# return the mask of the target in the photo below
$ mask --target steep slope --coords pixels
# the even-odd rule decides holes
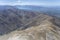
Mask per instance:
[[[18,29],[14,31],[11,32],[11,33],[1,36],[0,35],[0,40],[60,40],[60,26],[58,26],[60,22],[60,21],[57,20],[60,20],[59,18],[53,17],[45,14],[41,14],[41,13],[37,16],[35,16],[37,17],[29,22],[28,23],[30,24],[26,25],[26,27],[29,27],[24,29],[25,25],[23,28],[23,30]],[[34,14],[35,14],[35,13],[34,12]],[[26,22],[26,24],[27,24],[27,23]]]
[[[49,16],[49,15],[36,12],[23,10],[20,10],[14,7],[10,6],[8,7],[2,8],[4,9],[0,11],[0,40],[60,40],[60,18],[55,17],[53,16]]]
[[[10,32],[17,29],[18,28],[19,28],[24,25],[28,22],[30,21],[28,20],[30,20],[40,14],[36,12],[24,11],[26,10],[20,10],[14,7],[10,6],[3,6],[3,8],[2,6],[3,10],[0,10],[0,35],[2,35]],[[0,7],[1,7],[1,6],[0,5]]]

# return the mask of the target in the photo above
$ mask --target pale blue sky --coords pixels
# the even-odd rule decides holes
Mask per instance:
[[[60,6],[60,0],[0,0],[0,5],[38,5],[51,6]]]

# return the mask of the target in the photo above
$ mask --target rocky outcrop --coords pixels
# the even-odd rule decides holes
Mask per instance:
[[[60,40],[60,27],[59,26],[57,26],[58,24],[56,25],[56,24],[53,24],[57,22],[55,18],[44,14],[40,14],[40,16],[38,17],[38,19],[35,20],[33,20],[34,22],[31,23],[31,24],[29,24],[28,28],[24,29],[24,30],[20,30],[20,29],[15,30],[15,31],[11,32],[11,33],[4,35],[0,37],[0,40],[2,39],[2,40]],[[53,23],[53,22],[55,22]],[[36,23],[34,24],[34,23]],[[57,19],[58,20],[58,19]],[[33,24],[33,25],[32,24]],[[36,25],[35,25],[36,24]]]
[[[14,8],[15,9],[11,8],[8,8],[10,9],[5,9],[1,11],[0,12],[0,40],[60,40],[60,18],[54,17],[44,14],[36,12],[29,11],[21,10]]]

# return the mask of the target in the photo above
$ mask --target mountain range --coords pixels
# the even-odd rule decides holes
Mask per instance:
[[[23,6],[23,7],[21,6],[21,9],[20,9],[20,6],[0,6],[0,40],[60,40],[60,17],[56,15],[58,15],[58,13],[57,14],[55,13],[55,15],[54,15],[54,12],[56,12],[56,11],[54,11],[55,9],[53,8],[54,10],[53,10],[53,13],[51,13],[51,11],[49,12],[49,10],[52,10],[52,8],[51,9],[47,7],[37,7],[37,6]],[[41,9],[44,9],[40,12]],[[47,11],[47,12],[44,12],[44,10]],[[52,16],[51,14],[53,14]],[[39,8],[39,11],[38,11]],[[22,9],[22,8],[24,8]],[[26,8],[26,9],[25,8]],[[58,8],[57,9],[58,9]],[[30,9],[31,9],[31,10]],[[49,10],[48,9],[49,9]],[[59,10],[60,10],[60,9]],[[37,10],[37,11],[36,10]],[[48,12],[48,13],[47,13]],[[60,14],[59,15],[60,15]]]
[[[39,6],[27,5],[21,5],[23,6],[16,5],[17,8],[25,10],[35,11],[44,13],[50,15],[60,17],[60,7],[58,6],[47,7],[43,6]]]

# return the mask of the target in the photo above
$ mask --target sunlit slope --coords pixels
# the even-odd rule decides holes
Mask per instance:
[[[42,14],[41,13],[37,16],[36,17],[36,18],[32,20],[25,24],[27,27],[26,26],[25,30],[23,26],[23,30],[19,28],[20,29],[16,29],[16,30],[11,32],[11,33],[4,35],[0,37],[0,40],[60,40],[60,24],[59,26],[60,20],[59,22],[60,19],[56,17],[48,16],[50,15]],[[29,25],[26,25],[27,24]]]

